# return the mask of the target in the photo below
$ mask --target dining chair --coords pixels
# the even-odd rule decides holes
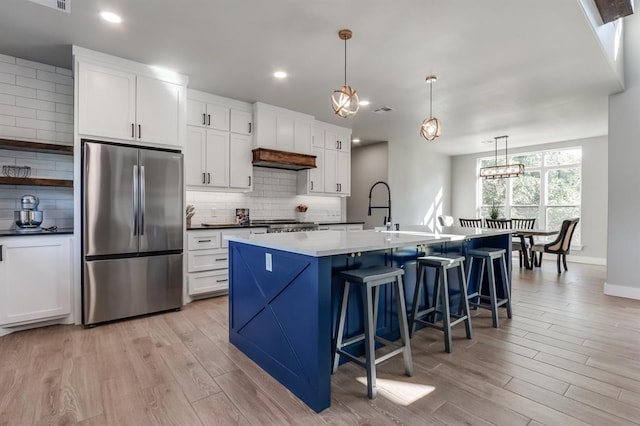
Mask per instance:
[[[440,225],[440,226],[447,227],[453,226],[454,222],[454,218],[451,216],[443,215],[439,215],[438,217],[438,221]]]
[[[530,256],[530,252],[531,248],[534,244],[533,236],[529,236],[529,240],[522,239],[514,240],[512,243],[512,251],[519,251],[519,260],[521,269],[523,265],[523,256]],[[536,218],[526,219],[511,219],[512,225],[512,229],[516,230],[519,229],[534,229]],[[521,241],[524,241],[525,246],[524,248]]]
[[[485,219],[486,226],[487,228],[500,229],[511,229],[511,219]]]
[[[467,219],[459,218],[460,226],[462,227],[481,228],[482,226],[482,219]]]
[[[534,256],[534,261],[536,266],[541,266],[543,252],[557,254],[557,266],[558,274],[561,274],[561,258],[565,271],[568,270],[566,262],[566,255],[570,253],[570,248],[571,240],[580,218],[574,218],[572,219],[563,220],[560,232],[556,240],[549,243],[541,243],[532,245],[532,249]]]

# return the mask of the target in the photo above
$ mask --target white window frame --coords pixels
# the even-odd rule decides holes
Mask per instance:
[[[536,221],[536,228],[547,229],[547,209],[558,207],[578,207],[579,211],[579,217],[582,217],[582,192],[583,184],[580,185],[580,204],[564,205],[548,204],[548,172],[556,170],[577,169],[580,174],[580,178],[582,183],[582,146],[570,147],[537,151],[523,152],[514,153],[509,155],[508,160],[510,163],[514,162],[513,157],[518,157],[537,154],[542,154],[541,166],[533,167],[525,167],[526,172],[538,171],[540,174],[540,204],[537,206],[539,210],[539,215]],[[545,158],[549,153],[576,149],[581,151],[580,161],[576,163],[550,166],[545,165]],[[481,204],[483,200],[482,187],[482,183],[484,179],[480,177],[481,162],[489,160],[490,162],[495,157],[488,156],[477,159],[476,186],[476,218],[482,218],[482,209],[490,206]],[[512,200],[512,191],[513,193],[512,179],[507,177],[505,199],[505,218],[511,218]],[[572,242],[572,246],[581,247],[580,234],[577,240],[574,235]]]

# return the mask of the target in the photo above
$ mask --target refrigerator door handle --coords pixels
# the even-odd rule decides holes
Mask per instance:
[[[133,215],[132,213],[133,229],[133,234],[134,236],[138,235],[138,190],[139,186],[138,181],[138,166],[133,164],[133,177],[132,182],[133,188],[132,207]]]
[[[144,235],[145,223],[145,189],[146,185],[145,174],[145,166],[140,166],[140,225],[140,235]]]

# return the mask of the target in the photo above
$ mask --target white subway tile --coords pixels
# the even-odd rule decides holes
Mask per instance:
[[[35,69],[22,66],[16,64],[12,64],[3,62],[0,62],[0,72],[2,72],[34,78],[36,77],[36,71]]]
[[[73,159],[71,156],[62,154],[57,154],[41,152],[37,152],[36,154],[36,158],[40,160],[48,160],[58,162],[69,163],[73,164]]]
[[[7,73],[1,73],[0,71],[0,82],[2,83],[11,84],[15,84],[16,78],[17,77],[13,74]]]
[[[9,126],[15,126],[16,118],[12,116],[4,115],[0,115],[0,125]]]
[[[38,99],[50,101],[60,103],[72,105],[73,103],[73,96],[60,94],[41,90],[37,90],[36,98]]]
[[[56,67],[55,71],[56,73],[68,76],[73,76],[73,71],[70,69]]]
[[[19,58],[16,58],[16,64],[24,66],[38,70],[42,70],[51,72],[55,72],[55,67],[53,66],[37,62],[35,62]]]
[[[6,156],[0,155],[0,165],[15,165],[15,157],[10,156]],[[2,194],[0,191],[0,199],[2,198]]]
[[[74,94],[74,90],[73,86],[71,86],[60,84],[55,84],[55,92],[58,93],[69,95],[73,95]]]
[[[22,127],[54,131],[56,130],[55,126],[56,122],[41,120],[33,119],[17,117],[15,120],[16,127]]]
[[[37,111],[36,115],[38,119],[58,122],[63,123],[73,124],[73,115],[69,114],[65,114],[56,112],[46,111]]]
[[[59,113],[72,114],[74,113],[73,109],[73,105],[63,104],[59,103],[55,103],[55,111]]]
[[[63,123],[55,123],[55,130],[59,132],[72,133],[74,132],[74,128],[73,124]]]
[[[0,104],[11,105],[15,105],[16,101],[16,97],[14,95],[0,94]]]
[[[15,104],[18,106],[40,110],[47,111],[55,111],[56,105],[54,102],[45,101],[29,98],[19,97],[15,97]]]
[[[26,118],[36,118],[36,110],[29,108],[25,108],[16,106],[0,104],[0,114]]]
[[[4,157],[23,158],[34,158],[38,157],[36,152],[26,151],[20,151],[12,150],[6,149],[8,150],[0,150],[0,156]]]
[[[36,136],[38,140],[57,142],[61,142],[65,144],[71,144],[73,141],[73,134],[69,133],[65,133],[52,131],[42,130],[37,130]]]
[[[34,169],[51,170],[55,170],[55,161],[40,160],[35,158],[31,158],[29,159],[23,159],[20,165],[28,166],[32,168],[32,174]]]
[[[51,170],[37,169],[34,176],[35,177],[47,179],[56,179],[73,180],[73,171],[61,171]]]
[[[16,58],[11,56],[0,54],[0,62],[15,64],[16,60]]]
[[[35,79],[21,76],[16,76],[15,81],[15,85],[26,87],[54,92],[56,91],[56,87],[55,83]]]
[[[73,86],[73,79],[71,76],[67,76],[55,73],[55,68],[52,72],[45,71],[39,70],[37,72],[37,79],[62,84],[68,85],[69,86]]]
[[[3,126],[0,125],[0,137],[12,138],[33,139],[36,137],[36,130],[34,129],[19,128],[15,127]]]
[[[16,86],[11,84],[0,83],[0,93],[19,96],[27,97],[32,98],[36,98],[36,89],[25,87]]]
[[[56,200],[55,203],[56,208],[59,209],[73,210],[74,206],[74,204],[73,200]]]

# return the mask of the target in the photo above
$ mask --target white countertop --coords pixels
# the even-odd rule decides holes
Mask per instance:
[[[230,236],[225,238],[229,240],[245,243],[257,246],[317,257],[381,250],[421,245],[421,244],[430,245],[481,237],[506,234],[511,231],[498,229],[446,228],[447,233],[433,233],[421,231],[422,227],[408,227],[408,230],[394,231],[384,231],[380,232],[371,230],[359,231],[336,231],[332,230],[303,232],[256,234],[248,236]]]

